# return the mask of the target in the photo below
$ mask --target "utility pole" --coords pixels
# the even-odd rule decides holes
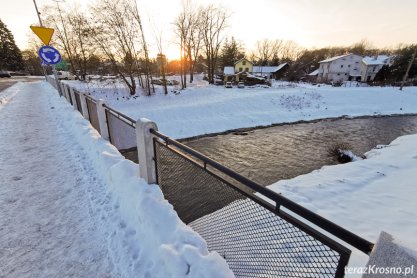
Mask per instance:
[[[39,21],[41,27],[43,27],[43,24],[40,16],[40,12],[38,10],[37,3],[36,5],[36,0],[33,0],[34,5],[36,10]]]
[[[402,81],[400,89],[402,92],[403,87],[405,82],[408,77],[409,72],[414,61],[416,56],[417,50],[417,44],[414,48],[414,51],[411,59],[409,63],[405,74]]]
[[[40,13],[37,6],[36,0],[33,0],[33,1],[35,8],[38,18],[40,26],[43,27],[44,27],[43,24],[42,19],[41,21]],[[45,67],[41,65],[41,67],[42,67],[45,78],[46,81],[47,79],[47,73]]]
[[[52,69],[57,86],[58,91],[60,95],[61,96],[62,96],[62,92],[58,76],[56,71],[55,64],[54,66],[53,64]],[[37,0],[33,0],[34,5],[36,10],[39,21],[40,26],[43,27],[44,27],[40,16],[40,13],[37,6],[36,1]],[[46,81],[47,79],[47,74],[46,70],[44,66],[42,66],[44,72],[45,78]]]

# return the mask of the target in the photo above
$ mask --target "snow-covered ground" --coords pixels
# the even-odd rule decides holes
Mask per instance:
[[[158,186],[147,184],[138,177],[138,165],[124,159],[113,146],[101,138],[91,125],[45,82],[19,83],[2,92],[3,101],[0,105],[0,154],[0,277],[195,277],[234,277],[225,261],[215,252],[209,253],[201,237],[180,221],[172,207],[164,198]]]
[[[135,119],[143,117],[150,119],[156,122],[163,133],[175,138],[183,138],[233,129],[278,123],[334,117],[345,115],[354,116],[417,113],[417,87],[406,87],[402,92],[398,88],[388,87],[349,87],[313,86],[306,83],[298,84],[283,82],[275,82],[272,88],[264,88],[260,87],[239,89],[235,87],[230,89],[219,86],[209,85],[198,76],[196,84],[180,92],[170,85],[170,92],[167,96],[163,95],[160,86],[156,86],[157,94],[151,97],[140,94],[128,99],[128,92],[118,83],[82,83],[78,81],[64,81],[69,85],[86,92],[90,93],[96,98],[103,98],[115,109]]]
[[[187,273],[194,277],[224,277],[232,275],[222,259],[215,253],[208,253],[204,242],[197,234],[180,222],[172,208],[164,199],[161,190],[156,185],[147,185],[137,177],[138,165],[123,159],[116,149],[102,139],[76,111],[47,84],[28,85],[19,83],[2,94],[5,104],[0,104],[0,116],[19,113],[18,106],[28,115],[29,120],[36,115],[44,115],[43,125],[25,125],[21,131],[34,127],[34,132],[45,133],[50,136],[42,136],[40,145],[58,147],[56,155],[43,149],[37,155],[43,154],[53,162],[43,165],[56,170],[52,165],[62,165],[64,160],[69,163],[58,172],[65,177],[55,182],[62,183],[62,189],[73,189],[63,200],[65,204],[72,204],[70,212],[53,208],[54,216],[48,223],[53,226],[55,218],[68,217],[80,213],[81,223],[78,233],[67,235],[62,227],[64,236],[74,237],[71,254],[83,239],[95,232],[95,239],[84,255],[68,257],[84,261],[88,258],[96,258],[107,264],[109,272],[129,277],[133,276],[178,277]],[[327,117],[384,114],[417,113],[417,87],[410,87],[401,92],[396,88],[338,88],[303,85],[293,88],[285,86],[268,89],[261,88],[227,89],[221,87],[207,86],[202,83],[178,94],[162,95],[124,99],[108,90],[89,89],[92,94],[107,99],[111,106],[135,118],[146,117],[156,121],[161,131],[172,137],[180,138],[237,128]],[[328,166],[309,174],[275,184],[271,188],[367,239],[375,242],[380,231],[384,229],[412,249],[417,249],[417,210],[415,181],[417,176],[417,135],[399,137],[390,146],[370,151],[365,159],[342,165]],[[44,185],[46,190],[56,187],[53,174],[37,177],[32,175],[28,168],[19,168],[18,161],[7,167],[8,161],[2,157],[0,170],[8,169],[6,178],[2,177],[2,190],[11,190],[4,185],[19,181],[30,192],[25,192],[29,197],[37,187],[26,185],[39,184],[42,177],[51,187]],[[17,230],[38,220],[37,214],[32,212],[36,207],[29,207],[32,222],[22,223],[13,217],[13,209],[1,216],[2,227],[14,225]],[[6,121],[1,123],[2,138],[20,138],[14,129],[19,123],[19,118],[6,117]],[[7,249],[7,255],[0,251],[0,260],[19,260],[21,250],[15,246],[27,246],[23,240]],[[362,266],[366,261],[366,256],[354,251],[350,266]],[[12,150],[20,145],[17,140],[8,139],[8,144],[0,144],[4,149],[14,142]],[[41,240],[39,250],[53,251],[46,241]],[[7,240],[12,236],[0,228],[0,241]],[[11,266],[0,264],[0,273],[13,270]],[[1,203],[8,202],[13,191],[0,197]],[[57,236],[48,236],[59,243],[67,241]],[[79,88],[84,85],[77,82],[67,82]],[[36,136],[28,136],[26,140],[37,142]],[[107,249],[100,249],[102,241],[107,241]],[[10,207],[21,202],[12,200]],[[22,144],[20,151],[25,151],[26,144]],[[77,183],[78,174],[84,177]],[[13,182],[13,177],[20,177],[24,177]],[[55,137],[47,141],[54,131]],[[24,155],[31,161],[35,157]],[[29,257],[35,253],[23,253]],[[15,156],[21,162],[25,159]],[[45,266],[50,260],[39,265]],[[99,253],[103,256],[91,256]],[[63,269],[71,271],[70,267]]]
[[[417,192],[416,182],[417,178],[417,135],[401,136],[386,146],[380,146],[366,153],[366,159],[344,164],[324,167],[311,173],[288,180],[282,180],[268,187],[275,191],[280,192],[285,196],[357,234],[375,243],[381,231],[386,231],[401,241],[410,249],[417,250],[417,204],[416,200]],[[363,266],[366,262],[367,256],[354,250],[349,266]]]
[[[417,113],[417,87],[408,87],[401,91],[397,88],[389,87],[346,87],[314,86],[306,84],[277,83],[268,89],[263,88],[227,89],[220,86],[210,86],[199,80],[198,86],[194,86],[177,94],[171,93],[167,96],[159,94],[152,97],[140,96],[133,98],[121,97],[120,93],[95,87],[87,88],[76,82],[69,83],[92,94],[97,98],[103,98],[114,108],[134,118],[146,117],[155,121],[163,133],[176,138],[182,138],[238,128],[285,122],[343,116],[381,115]],[[344,227],[371,241],[376,241],[381,230],[391,233],[412,248],[417,250],[417,204],[415,200],[417,189],[414,185],[417,175],[416,159],[417,155],[417,135],[400,137],[388,147],[380,148],[367,152],[367,159],[353,162],[345,165],[327,166],[310,174],[304,175],[291,180],[281,181],[271,186],[273,190],[277,191]],[[349,265],[360,266],[366,264],[367,256],[355,251]]]

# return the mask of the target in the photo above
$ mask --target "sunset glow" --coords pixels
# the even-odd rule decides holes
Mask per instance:
[[[267,39],[275,39],[292,40],[307,48],[330,46],[350,45],[364,39],[379,47],[394,47],[401,43],[415,43],[417,39],[417,21],[414,14],[417,9],[417,2],[412,0],[393,1],[389,0],[359,0],[343,1],[321,0],[299,0],[295,1],[285,0],[264,0],[254,1],[210,0],[209,3],[220,4],[230,10],[229,27],[224,34],[228,37],[233,36],[244,44],[247,49],[253,48],[257,40]],[[151,53],[157,53],[153,28],[153,24],[164,33],[164,47],[168,59],[179,59],[179,52],[172,24],[176,16],[181,10],[182,0],[167,1],[163,0],[137,0],[142,16],[148,42],[150,46]],[[31,24],[39,24],[32,0],[16,0],[1,5],[0,17],[13,33],[18,46],[22,49],[26,48]],[[49,5],[53,4],[52,0],[37,0],[38,6]],[[195,4],[208,4],[207,1],[193,0]],[[83,1],[84,5],[93,1]]]

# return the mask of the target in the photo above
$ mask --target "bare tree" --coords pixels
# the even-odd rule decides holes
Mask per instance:
[[[198,57],[198,53],[200,48],[201,35],[200,22],[200,13],[198,8],[192,4],[191,0],[187,0],[182,3],[182,10],[176,18],[174,22],[174,30],[179,39],[180,50],[181,70],[181,85],[183,89],[186,88],[186,73],[188,68],[190,74],[190,84],[193,80],[193,74],[196,57]]]
[[[174,22],[174,30],[179,39],[180,53],[180,75],[181,87],[182,89],[186,88],[185,69],[185,63],[184,61],[186,60],[185,53],[185,42],[188,35],[188,31],[189,31],[187,20],[187,15],[185,11],[183,10],[176,18]],[[183,4],[183,9],[185,9],[184,6]]]
[[[68,59],[71,66],[71,71],[81,79],[85,79],[87,71],[87,64],[90,58],[94,55],[96,48],[91,37],[91,28],[88,16],[78,5],[68,6],[60,7],[57,1],[57,6],[48,6],[44,8],[46,17],[45,21],[49,25],[54,27],[56,36],[55,42],[60,48],[64,49],[66,59]]]
[[[189,30],[185,33],[189,36],[185,37],[184,43],[186,55],[188,62],[189,73],[190,77],[189,82],[192,83],[194,78],[194,74],[195,64],[199,54],[201,47],[202,34],[201,21],[202,9],[196,6],[192,5],[191,1],[188,0],[185,5],[183,11],[186,15],[186,23],[185,25]]]
[[[266,66],[271,65],[275,65],[283,61],[287,62],[296,60],[301,53],[302,49],[296,42],[290,40],[288,41],[277,39],[273,40],[266,39],[256,42],[256,47],[251,53],[250,57],[252,57],[255,62],[261,65]]]
[[[162,75],[164,91],[165,95],[169,94],[168,93],[167,87],[166,72],[166,56],[162,53],[164,53],[163,45],[163,31],[160,29],[154,24],[153,25],[153,31],[155,38],[156,44],[159,52],[157,57],[157,61],[159,65],[159,71]]]
[[[274,58],[279,60],[280,52],[281,48],[283,44],[283,40],[275,40],[263,39],[265,40],[258,41],[257,40],[255,49],[252,54],[256,62],[261,65],[265,66],[270,65],[270,64]]]
[[[150,63],[149,59],[147,43],[146,42],[144,32],[142,25],[141,17],[140,16],[138,6],[136,0],[132,0],[134,4],[135,8],[133,15],[136,20],[139,27],[140,32],[141,36],[141,40],[145,57],[145,73],[146,89],[148,93],[148,95],[151,95],[151,85],[152,87],[152,92],[155,93],[155,90],[152,81],[152,77],[150,73]]]
[[[285,61],[285,62],[294,61],[298,59],[302,53],[304,49],[299,45],[295,42],[291,40],[290,40],[283,42],[283,43],[280,49],[280,54],[279,59]]]
[[[214,84],[214,74],[216,69],[219,51],[223,38],[223,32],[227,26],[227,20],[229,16],[225,9],[220,6],[216,6],[211,4],[201,9],[200,18],[200,23],[205,52],[207,60],[208,71],[208,75],[209,83]]]
[[[94,40],[100,48],[102,54],[106,56],[113,68],[120,76],[129,89],[131,95],[135,95],[137,87],[135,77],[139,75],[139,80],[141,80],[140,74],[142,71],[139,63],[143,39],[141,35],[139,24],[134,5],[130,0],[119,0],[115,1],[109,0],[102,0],[97,2],[92,8],[95,21],[95,27]],[[145,72],[149,72],[149,68],[145,65]],[[150,86],[147,86],[148,90],[148,94],[150,94]]]

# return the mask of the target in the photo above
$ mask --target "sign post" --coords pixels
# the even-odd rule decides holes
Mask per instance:
[[[34,26],[30,26],[30,27],[34,33],[38,36],[45,45],[49,45],[51,39],[54,32],[54,29],[50,28]]]
[[[55,80],[56,81],[59,94],[62,96],[62,92],[61,87],[59,83],[59,78],[56,69],[55,65],[59,63],[60,62],[62,58],[58,50],[53,47],[52,47],[48,45],[41,47],[38,52],[39,56],[43,62],[43,63],[51,65]]]

